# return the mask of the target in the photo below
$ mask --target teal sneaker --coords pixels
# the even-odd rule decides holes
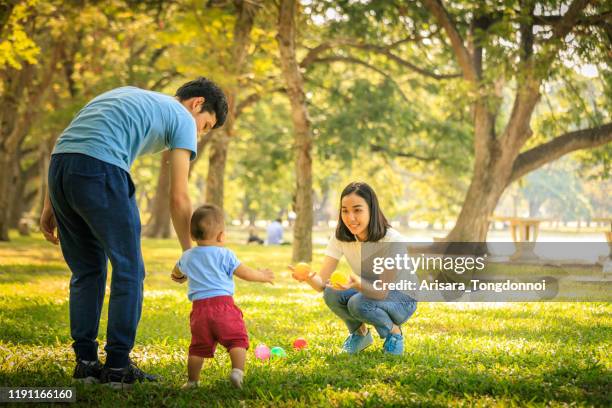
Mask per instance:
[[[386,339],[383,345],[383,351],[388,354],[397,355],[402,355],[404,350],[404,337],[400,334],[389,334]]]
[[[345,341],[342,347],[342,352],[350,354],[355,354],[363,350],[369,346],[373,343],[373,339],[371,334],[369,330],[365,335],[360,335],[355,332],[350,334]]]

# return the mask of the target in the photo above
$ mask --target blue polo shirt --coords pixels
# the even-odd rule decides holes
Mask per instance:
[[[191,160],[195,159],[197,152],[197,132],[195,120],[189,111],[176,99],[164,94],[129,86],[115,89],[99,95],[82,108],[60,136],[52,154],[65,153],[81,153],[120,167],[128,172],[135,159],[143,154],[159,152],[163,150],[181,148],[191,151]]]
[[[179,270],[188,277],[188,297],[190,301],[218,296],[232,296],[234,293],[234,287],[233,274],[240,264],[240,262],[232,251],[224,247],[212,246],[196,246],[184,252],[177,264]]]

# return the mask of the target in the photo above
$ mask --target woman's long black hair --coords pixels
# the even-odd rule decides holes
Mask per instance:
[[[367,183],[361,182],[352,182],[343,189],[340,199],[339,218],[335,235],[339,241],[348,242],[356,241],[356,238],[344,223],[342,219],[342,199],[346,196],[354,193],[363,198],[367,203],[370,213],[370,217],[368,227],[368,234],[366,242],[376,242],[383,238],[386,234],[387,230],[390,226],[381,209],[375,192]]]

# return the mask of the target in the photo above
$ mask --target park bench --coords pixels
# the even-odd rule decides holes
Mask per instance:
[[[539,227],[540,223],[548,220],[540,218],[514,217],[498,216],[492,216],[489,221],[509,222],[512,239],[515,244],[516,252],[510,256],[510,260],[515,261],[531,261],[538,260],[539,258],[534,251],[539,231]]]

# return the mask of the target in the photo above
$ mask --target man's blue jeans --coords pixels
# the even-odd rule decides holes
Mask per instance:
[[[416,311],[417,302],[409,296],[399,291],[389,291],[386,299],[382,300],[369,299],[355,289],[351,289],[339,291],[326,287],[324,291],[324,299],[330,310],[342,319],[351,333],[356,330],[364,323],[373,325],[381,338],[386,338],[389,334],[394,324],[399,326],[409,319],[412,314]]]
[[[143,282],[145,273],[140,244],[141,222],[134,194],[135,189],[129,174],[121,168],[82,154],[67,153],[52,155],[49,171],[49,193],[58,228],[62,252],[71,272],[69,305],[71,334],[74,341],[73,345],[77,358],[85,360],[97,360],[97,338],[102,307],[104,301],[107,272],[107,258],[111,261],[112,269],[111,288],[108,315],[107,342],[105,349],[107,353],[106,365],[110,367],[124,367],[128,365],[129,354],[133,346],[137,328],[141,314],[143,295]]]

